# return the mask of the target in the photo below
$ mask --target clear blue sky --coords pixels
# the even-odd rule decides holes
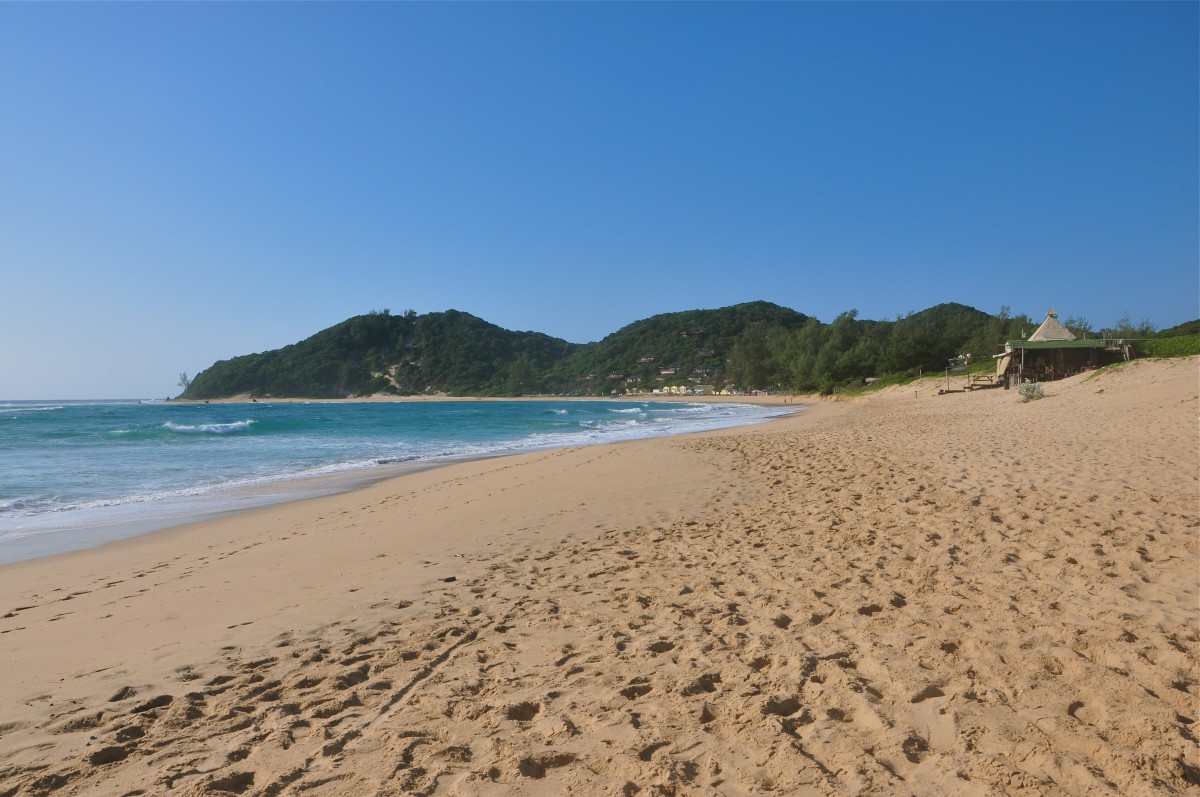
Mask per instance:
[[[656,313],[766,299],[827,321],[848,308],[875,320],[953,300],[995,313],[1002,304],[1039,318],[1049,306],[1107,327],[1124,315],[1165,327],[1200,316],[1198,3],[604,3],[0,4],[0,398],[162,397],[175,394],[179,371],[197,372],[218,359],[280,347],[369,309],[463,310],[510,329],[531,329],[583,343]]]

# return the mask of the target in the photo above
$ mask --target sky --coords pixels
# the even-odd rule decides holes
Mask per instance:
[[[0,400],[175,396],[180,372],[196,373],[219,359],[286,346],[361,312],[462,310],[503,326],[587,343],[654,314],[765,299],[828,322],[846,309],[880,320],[947,302],[1042,317],[1050,307],[1103,328],[1126,316],[1165,328],[1200,316],[1200,7],[1199,3],[0,3]]]

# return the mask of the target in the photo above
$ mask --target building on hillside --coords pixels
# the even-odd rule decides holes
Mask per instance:
[[[1130,347],[1120,340],[1093,338],[1078,339],[1070,330],[1059,322],[1057,314],[1052,308],[1039,328],[1026,339],[1006,341],[1004,352],[994,356],[997,361],[996,378],[1008,385],[1059,379],[1130,358]]]

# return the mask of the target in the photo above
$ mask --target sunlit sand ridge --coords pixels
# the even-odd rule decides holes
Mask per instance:
[[[896,388],[865,401],[825,403],[769,426],[475,462],[410,476],[350,494],[280,507],[1,570],[0,794],[496,794],[872,794],[1152,795],[1194,792],[1200,782],[1197,754],[1197,360],[1136,363],[1114,372],[1049,384],[1043,400],[1019,405],[1015,390],[933,396],[931,388]]]

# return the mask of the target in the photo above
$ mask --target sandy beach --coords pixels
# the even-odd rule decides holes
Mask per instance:
[[[292,503],[0,569],[0,795],[762,795],[1151,795],[1200,793],[1196,722],[1200,692],[1200,440],[1200,360],[1149,361],[1046,385],[1045,399],[1021,405],[1014,390],[936,395],[937,383],[888,390],[865,399],[814,403],[803,413],[761,426],[464,463],[406,476],[343,495]]]

